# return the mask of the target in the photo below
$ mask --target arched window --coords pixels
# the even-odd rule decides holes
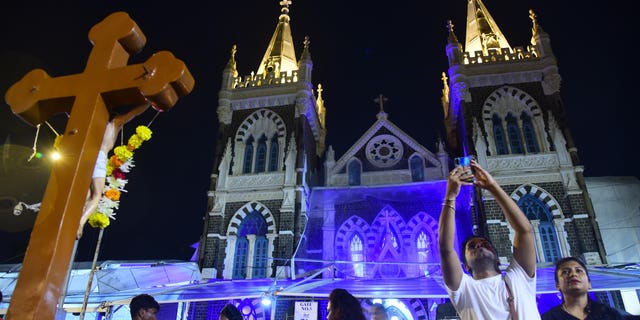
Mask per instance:
[[[362,238],[356,233],[351,239],[349,249],[350,247],[350,253],[351,261],[360,262],[364,261],[364,257],[363,244]],[[360,263],[354,263],[354,275],[357,277],[364,277],[364,264]]]
[[[518,125],[517,120],[513,115],[509,113],[506,118],[509,143],[511,150],[511,154],[523,154],[522,142],[520,134],[519,126]]]
[[[420,156],[416,155],[415,155],[410,158],[409,164],[411,172],[412,181],[416,182],[417,181],[423,181],[424,179],[424,169],[423,160]]]
[[[428,260],[428,255],[429,257],[431,243],[429,238],[424,230],[421,230],[416,240],[416,245],[418,257],[418,262],[422,264],[419,267],[422,274],[426,275],[428,269],[426,265],[421,263],[426,263]]]
[[[279,146],[277,137],[276,133],[272,138],[271,140],[269,156],[269,171],[277,171],[278,169],[278,160]]]
[[[233,275],[233,279],[245,279],[247,274],[247,262],[252,261],[252,267],[251,276],[257,278],[262,277],[266,277],[268,256],[268,241],[265,236],[267,232],[267,227],[266,220],[259,212],[254,210],[245,217],[238,228],[238,235],[235,255]],[[255,235],[256,239],[253,244],[253,250],[249,250],[250,243],[246,235]],[[253,256],[248,256],[251,251]]]
[[[251,135],[247,140],[245,144],[244,156],[243,169],[242,173],[251,173],[253,158],[253,143],[254,139]]]
[[[266,235],[267,231],[267,227],[266,222],[263,216],[259,212],[254,210],[247,215],[243,220],[238,229],[238,236],[245,236],[250,234],[254,234],[258,236],[262,236]]]
[[[498,155],[508,154],[508,150],[506,142],[506,138],[505,136],[501,118],[496,114],[494,114],[493,119],[493,131],[494,139],[496,147],[496,151]]]
[[[259,138],[256,150],[256,156],[255,173],[257,173],[264,172],[266,167],[266,155],[267,151],[266,142],[267,138],[263,135]]]
[[[354,159],[349,163],[348,168],[348,184],[351,185],[360,185],[361,183],[361,166],[360,162]]]
[[[236,244],[233,271],[233,279],[246,279],[247,260],[248,246],[248,241],[246,237],[238,237]]]
[[[540,221],[538,230],[541,238],[539,240],[544,252],[545,261],[552,262],[562,258],[558,244],[558,240],[553,223],[552,215],[547,205],[538,198],[530,194],[526,194],[518,200],[518,204],[529,220],[538,220]]]
[[[421,252],[425,252],[426,257],[426,253],[429,249],[430,243],[430,241],[425,231],[421,231],[417,239],[416,247],[418,248],[419,256],[423,255],[419,253]]]
[[[539,151],[538,141],[537,141],[535,129],[532,123],[531,118],[527,113],[523,112],[521,117],[523,129],[523,133],[526,146],[528,153],[538,153]]]
[[[558,243],[555,230],[552,223],[548,222],[541,222],[539,228],[540,235],[546,261],[556,261],[562,257],[559,250]]]
[[[268,256],[268,241],[265,236],[261,236],[256,238],[253,266],[252,278],[266,278]]]
[[[395,305],[388,306],[386,310],[389,317],[389,319],[400,320],[404,320],[413,319],[411,313],[407,307],[400,301]]]

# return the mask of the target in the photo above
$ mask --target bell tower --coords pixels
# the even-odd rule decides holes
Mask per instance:
[[[550,36],[542,29],[533,10],[528,11],[532,24],[530,44],[523,47],[512,47],[481,0],[468,0],[465,44],[458,42],[451,20],[448,24],[449,33],[446,52],[449,63],[448,78],[444,76],[443,104],[449,149],[457,156],[472,154],[476,156],[480,164],[489,171],[525,212],[534,227],[538,262],[552,262],[564,256],[583,256],[588,263],[602,263],[606,257],[595,215],[583,176],[577,150],[573,142],[560,92],[561,77],[558,71],[558,64],[551,47]],[[498,205],[485,194],[476,194],[474,232],[488,235],[495,244],[503,244],[498,254],[503,257],[510,255],[513,232],[500,213]]]
[[[205,278],[248,279],[288,276],[290,259],[295,251],[306,222],[307,202],[310,188],[317,183],[319,157],[324,151],[325,130],[324,115],[325,111],[321,87],[314,93],[311,76],[313,65],[311,58],[309,37],[305,37],[300,58],[296,57],[290,22],[289,9],[291,1],[283,0],[275,31],[257,68],[244,76],[239,76],[236,58],[237,46],[232,47],[229,60],[223,72],[217,110],[219,124],[215,157],[204,227],[199,248],[199,262]]]

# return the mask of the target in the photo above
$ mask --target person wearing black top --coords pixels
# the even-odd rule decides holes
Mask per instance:
[[[560,260],[556,263],[555,274],[555,281],[557,289],[561,292],[563,299],[562,304],[553,308],[542,314],[542,320],[570,320],[574,319],[587,320],[604,320],[633,319],[624,316],[617,310],[599,302],[589,299],[588,292],[592,288],[591,283],[585,263],[580,259],[573,257],[567,257]]]

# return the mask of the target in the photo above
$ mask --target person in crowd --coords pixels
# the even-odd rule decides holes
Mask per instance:
[[[470,165],[465,167],[457,166],[451,171],[448,180],[445,197],[439,222],[438,242],[443,279],[450,299],[461,319],[476,319],[480,320],[499,319],[541,319],[536,304],[536,260],[532,227],[528,219],[517,205],[506,193],[488,172],[481,167],[475,160],[471,160]],[[456,199],[463,185],[470,186],[474,185],[489,192],[499,206],[506,219],[515,232],[513,247],[513,257],[503,276],[499,266],[499,258],[496,249],[487,238],[480,236],[472,236],[465,240],[460,251],[465,269],[469,274],[464,273],[459,258],[454,246],[454,241],[456,230]]]
[[[150,295],[146,294],[141,294],[132,298],[132,299],[129,305],[132,320],[157,320],[157,314],[160,310],[160,306],[158,302]]]
[[[229,303],[229,304],[225,305],[221,311],[220,313],[219,320],[244,320],[244,318],[242,314],[235,306],[235,305]]]
[[[357,299],[347,291],[344,289],[338,288],[331,291],[327,308],[328,313],[327,320],[364,320],[366,319],[361,305],[358,299]]]
[[[371,316],[370,320],[388,320],[389,318],[388,314],[385,307],[383,305],[379,303],[375,303],[370,307],[369,312]]]
[[[542,314],[542,320],[554,320],[577,319],[593,320],[598,319],[606,320],[625,319],[625,316],[617,310],[599,302],[592,300],[588,297],[589,290],[592,288],[590,279],[586,265],[581,259],[574,257],[566,257],[561,259],[556,263],[555,272],[555,285],[562,295],[562,304],[555,307]]]

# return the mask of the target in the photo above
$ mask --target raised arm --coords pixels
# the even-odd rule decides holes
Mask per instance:
[[[150,103],[147,103],[136,106],[125,113],[114,116],[112,120],[108,123],[104,134],[103,139],[100,150],[108,154],[110,150],[114,147],[119,133],[123,126],[137,116],[141,114],[145,111],[150,107]]]
[[[150,107],[150,103],[146,101],[146,103],[136,106],[127,112],[126,113],[114,116],[114,117],[111,122],[113,122],[115,126],[119,130],[122,126],[130,121],[135,117],[139,115],[145,111]]]
[[[529,276],[534,276],[536,269],[536,260],[532,226],[529,220],[517,205],[498,184],[489,173],[485,170],[473,159],[470,166],[474,169],[475,185],[476,185],[489,191],[494,197],[496,201],[501,208],[508,222],[515,231],[513,255],[515,260],[522,266]]]
[[[471,183],[462,181],[461,177],[465,178],[469,175],[460,167],[456,167],[451,172],[448,179],[446,192],[439,221],[438,242],[443,279],[448,288],[455,291],[459,288],[463,273],[459,257],[454,247],[454,242],[456,225],[455,220],[455,201],[460,191],[461,185],[471,185]]]

